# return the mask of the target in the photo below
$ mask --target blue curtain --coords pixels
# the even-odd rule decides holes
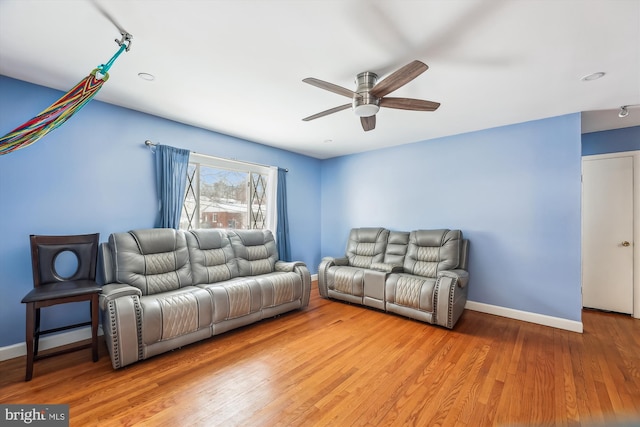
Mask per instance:
[[[187,172],[190,150],[182,149],[164,145],[157,145],[155,153],[156,159],[156,180],[157,192],[159,203],[159,216],[155,226],[158,228],[171,228],[178,229],[185,193]]]
[[[287,171],[278,167],[277,199],[277,239],[279,259],[283,261],[291,261],[287,211],[286,178]]]

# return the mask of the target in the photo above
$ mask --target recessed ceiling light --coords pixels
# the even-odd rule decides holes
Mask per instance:
[[[142,79],[148,81],[153,81],[155,80],[155,76],[151,74],[142,72],[141,72],[137,75]]]
[[[584,81],[591,81],[599,79],[605,76],[606,73],[604,72],[596,72],[582,77],[581,80]]]

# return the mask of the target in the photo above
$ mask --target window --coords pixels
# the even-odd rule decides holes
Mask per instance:
[[[187,175],[187,182],[183,210],[180,222],[180,229],[215,228],[256,229],[271,228],[267,222],[269,207],[276,208],[275,193],[277,173],[271,173],[274,168],[195,154],[191,154]],[[270,176],[274,180],[272,189],[267,187]]]

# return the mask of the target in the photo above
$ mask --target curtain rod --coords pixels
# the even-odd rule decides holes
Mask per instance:
[[[193,154],[201,155],[206,156],[212,157],[224,160],[242,163],[246,163],[262,167],[272,167],[268,165],[265,165],[253,162],[241,161],[233,159],[226,158],[214,156],[198,153],[194,151],[189,151]],[[144,144],[147,146],[151,147],[155,147],[157,144],[149,140],[145,140]],[[289,169],[285,168],[281,168],[277,167],[280,169],[284,169],[285,172],[289,172]]]

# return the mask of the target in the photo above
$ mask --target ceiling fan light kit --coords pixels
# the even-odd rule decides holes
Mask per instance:
[[[417,99],[405,98],[385,98],[385,96],[408,83],[427,70],[428,66],[420,61],[414,60],[379,82],[377,74],[366,71],[358,74],[355,79],[356,87],[355,92],[334,84],[314,78],[304,78],[303,82],[353,99],[351,104],[346,104],[326,110],[303,119],[303,121],[310,121],[351,107],[355,114],[360,117],[362,127],[366,131],[374,130],[376,123],[376,115],[381,107],[418,111],[435,111],[441,103]]]
[[[357,75],[355,82],[357,86],[356,92],[357,96],[353,96],[352,107],[356,115],[360,117],[369,117],[374,115],[380,110],[379,101],[380,99],[370,93],[371,89],[375,86],[378,78],[377,74],[370,72],[364,72]]]
[[[360,99],[353,101],[353,109],[356,115],[360,117],[367,117],[374,116],[378,112],[380,107],[378,103],[360,103]]]

